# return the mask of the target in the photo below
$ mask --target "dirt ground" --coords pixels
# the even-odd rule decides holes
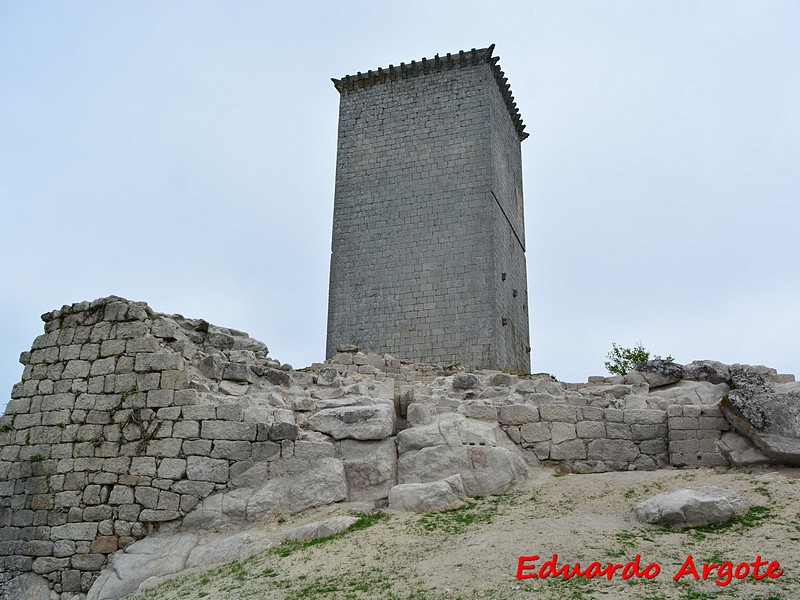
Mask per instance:
[[[284,545],[244,560],[203,572],[188,573],[137,595],[136,599],[285,599],[314,598],[337,599],[516,599],[703,599],[707,598],[800,599],[800,469],[760,469],[670,470],[558,476],[542,469],[526,490],[476,501],[456,511],[424,515],[383,512],[371,526],[316,544]],[[715,485],[740,492],[752,506],[748,514],[725,527],[672,530],[636,523],[629,508],[654,494],[699,485]],[[556,553],[558,566],[579,562],[582,570],[595,560],[603,567],[610,563],[623,565],[640,554],[640,570],[653,562],[660,568],[656,576],[623,578],[621,568],[610,578],[577,576],[516,579],[520,556],[540,556],[525,563],[537,568],[523,570],[523,574],[534,572]],[[750,563],[760,556],[763,561],[779,561],[782,575],[755,580],[750,566],[746,577],[726,582],[726,568],[710,570],[707,579],[695,580],[689,573],[675,582],[673,578],[690,555],[701,577],[703,563]],[[300,515],[280,527],[294,526],[346,512],[346,507],[328,507]],[[767,565],[760,567],[759,574],[767,572]]]

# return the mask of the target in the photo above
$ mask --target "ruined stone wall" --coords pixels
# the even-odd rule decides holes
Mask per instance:
[[[314,507],[345,501],[415,510],[446,506],[460,497],[504,493],[525,480],[531,470],[543,465],[572,473],[768,463],[771,459],[731,428],[719,405],[740,379],[761,393],[775,382],[783,394],[800,394],[793,378],[763,367],[726,366],[706,361],[614,378],[592,377],[587,384],[564,384],[544,375],[524,377],[501,372],[411,364],[388,355],[341,352],[330,361],[297,371],[269,357],[266,345],[236,330],[213,326],[205,321],[155,313],[145,304],[112,297],[65,307],[44,315],[45,331],[19,359],[26,367],[0,422],[0,593],[23,572],[62,600],[123,596],[147,576],[135,559],[126,570],[122,558],[145,537],[170,531],[204,533],[263,523]],[[237,554],[211,553],[183,544],[181,564],[203,565],[203,560],[234,560]],[[112,554],[120,563],[91,587]],[[435,490],[444,493],[445,504],[428,503]]]
[[[6,577],[29,570],[46,577],[57,592],[87,592],[108,555],[151,533],[161,523],[180,519],[211,493],[223,487],[253,460],[268,459],[290,452],[298,431],[291,410],[262,409],[258,421],[245,419],[243,406],[222,401],[210,402],[209,396],[239,393],[258,371],[280,384],[290,379],[267,355],[267,347],[239,332],[212,327],[207,323],[157,315],[146,305],[113,297],[74,305],[43,315],[46,330],[20,358],[25,369],[0,422],[0,563]],[[213,390],[200,382],[203,370],[219,381]]]

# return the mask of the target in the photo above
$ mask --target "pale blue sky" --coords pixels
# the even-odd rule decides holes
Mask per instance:
[[[533,368],[573,382],[603,372],[603,360],[613,341],[630,346],[641,340],[650,349],[685,362],[700,358],[757,363],[800,374],[798,233],[800,174],[800,9],[798,2],[613,1],[492,3],[480,2],[334,2],[30,2],[0,2],[0,250],[0,407],[22,372],[16,358],[43,329],[38,315],[66,304],[113,294],[148,302],[155,310],[182,314],[241,329],[269,344],[272,356],[300,367],[323,359],[335,161],[338,96],[329,78],[494,43],[531,136],[523,144]]]

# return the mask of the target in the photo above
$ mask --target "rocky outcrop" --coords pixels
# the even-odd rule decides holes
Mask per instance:
[[[126,595],[155,585],[183,571],[246,558],[275,546],[285,540],[308,540],[337,534],[345,531],[358,520],[354,516],[339,516],[283,531],[279,530],[272,532],[256,529],[231,533],[195,533],[157,534],[133,544],[123,552],[115,554],[87,595],[87,600],[102,600],[120,598]]]
[[[731,375],[729,366],[717,361],[703,360],[691,362],[683,367],[683,378],[687,380],[700,381],[706,381],[715,384],[729,384],[731,380]]]
[[[747,510],[748,504],[738,493],[713,486],[703,486],[693,489],[683,489],[654,496],[634,506],[632,510],[637,520],[645,523],[678,526],[701,525],[726,522]]]
[[[526,478],[529,468],[523,453],[497,425],[470,419],[458,414],[446,414],[435,418],[431,423],[407,429],[398,434],[398,480],[399,484],[414,483],[425,483],[443,480],[454,473],[460,475],[466,494],[470,496],[483,496],[505,492]],[[534,456],[528,455],[528,460],[538,464]]]
[[[680,381],[684,376],[684,371],[682,366],[672,361],[661,359],[657,359],[638,365],[634,371],[625,376],[624,381],[627,383],[645,383],[652,389],[665,386]]]
[[[745,437],[766,456],[776,463],[796,466],[800,466],[800,382],[786,381],[773,370],[762,367],[752,367],[744,365],[734,365],[730,368],[733,388],[721,401],[722,411],[734,429]]]

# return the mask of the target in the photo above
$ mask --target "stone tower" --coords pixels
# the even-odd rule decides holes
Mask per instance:
[[[356,345],[364,351],[390,354],[413,361],[530,371],[530,349],[520,142],[528,136],[492,47],[427,59],[332,80],[340,95],[340,100],[326,356],[331,357],[341,345]]]

